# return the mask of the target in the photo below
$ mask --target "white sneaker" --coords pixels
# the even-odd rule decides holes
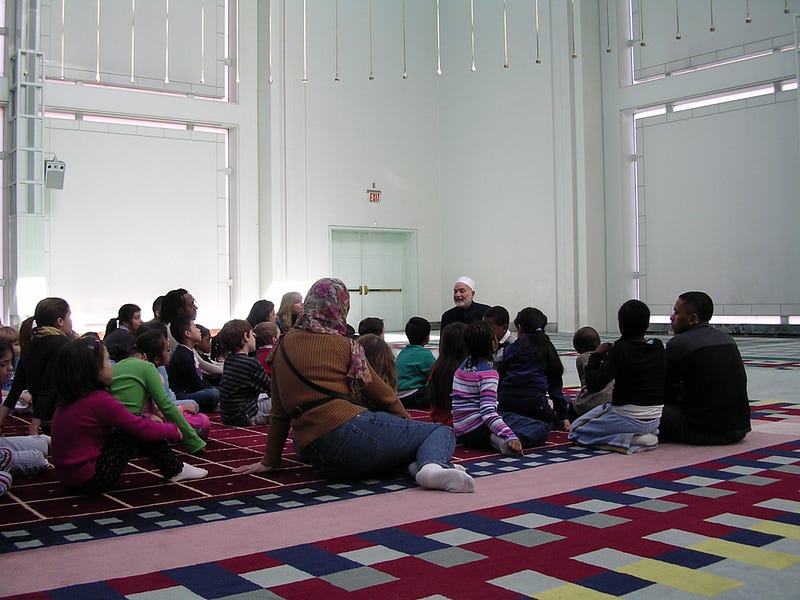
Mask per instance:
[[[175,476],[168,479],[168,481],[175,483],[185,480],[199,479],[203,478],[208,474],[207,470],[191,465],[187,463],[183,463],[182,471]]]

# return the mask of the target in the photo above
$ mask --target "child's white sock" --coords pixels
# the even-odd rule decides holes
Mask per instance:
[[[416,478],[416,476],[419,470],[416,462],[414,462],[409,465],[408,469],[408,473],[410,474],[412,478]],[[468,472],[466,468],[462,465],[458,463],[453,463],[452,468],[462,471],[466,473]]]
[[[475,483],[473,478],[465,472],[456,468],[446,469],[437,463],[429,463],[424,465],[417,473],[415,478],[417,482],[422,488],[443,490],[456,493],[465,493],[474,492],[475,488]]]
[[[636,435],[632,437],[631,445],[635,445],[648,447],[652,447],[657,446],[658,442],[658,437],[651,433],[646,433],[644,434]]]
[[[168,479],[169,481],[174,483],[179,481],[204,478],[207,474],[207,470],[191,465],[187,463],[183,463],[182,471],[175,476]]]

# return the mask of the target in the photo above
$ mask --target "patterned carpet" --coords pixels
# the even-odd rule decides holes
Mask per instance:
[[[548,497],[432,519],[193,566],[63,588],[14,598],[64,599],[249,598],[522,598],[694,598],[794,598],[800,579],[800,442],[792,442],[702,463]]]
[[[222,425],[215,414],[208,446],[200,457],[182,453],[179,445],[174,447],[184,461],[206,468],[210,472],[206,478],[174,484],[165,482],[147,459],[139,458],[132,461],[114,490],[99,496],[72,496],[58,483],[52,470],[30,478],[18,478],[8,495],[0,497],[0,553],[147,532],[311,505],[360,496],[394,491],[417,486],[404,472],[391,479],[365,481],[352,484],[340,484],[322,480],[309,466],[298,461],[290,441],[284,449],[282,469],[268,476],[242,475],[231,473],[235,467],[259,460],[265,447],[266,427],[239,428]],[[546,447],[529,451],[524,460],[504,458],[492,450],[476,450],[457,447],[454,462],[469,464],[471,473],[477,477],[577,459],[603,453],[569,446],[564,432],[552,432]],[[5,434],[22,433],[27,427],[27,422],[17,419],[2,430]],[[416,419],[425,420],[429,417],[424,411],[411,411]]]

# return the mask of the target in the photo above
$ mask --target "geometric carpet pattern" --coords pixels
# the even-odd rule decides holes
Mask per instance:
[[[128,510],[110,515],[104,514],[56,522],[30,523],[23,526],[3,525],[0,529],[0,554],[15,551],[163,530],[171,528],[316,505],[351,498],[390,492],[416,487],[416,483],[407,475],[399,474],[393,478],[345,483],[321,480],[311,485],[280,486],[265,493],[241,494],[234,497],[212,498],[142,510]],[[531,450],[522,458],[501,457],[498,453],[473,462],[462,461],[475,478],[586,458],[607,453],[607,451],[566,445],[562,448],[555,447],[539,452]],[[237,486],[246,476],[234,475]],[[88,502],[92,500],[76,497],[74,502]]]
[[[701,463],[528,501],[499,505],[479,511],[449,515],[312,543],[148,574],[67,587],[13,598],[68,599],[80,598],[153,600],[163,598],[199,599],[322,598],[596,598],[797,598],[800,578],[800,442],[790,442]]]

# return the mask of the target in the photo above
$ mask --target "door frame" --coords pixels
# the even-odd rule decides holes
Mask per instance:
[[[343,226],[332,225],[329,229],[329,272],[333,273],[334,255],[334,237],[336,232],[376,234],[401,234],[403,243],[403,251],[406,258],[405,264],[409,266],[408,272],[404,272],[403,285],[403,301],[404,313],[401,318],[404,324],[409,318],[418,314],[419,300],[418,296],[419,284],[419,275],[417,233],[416,229]]]

